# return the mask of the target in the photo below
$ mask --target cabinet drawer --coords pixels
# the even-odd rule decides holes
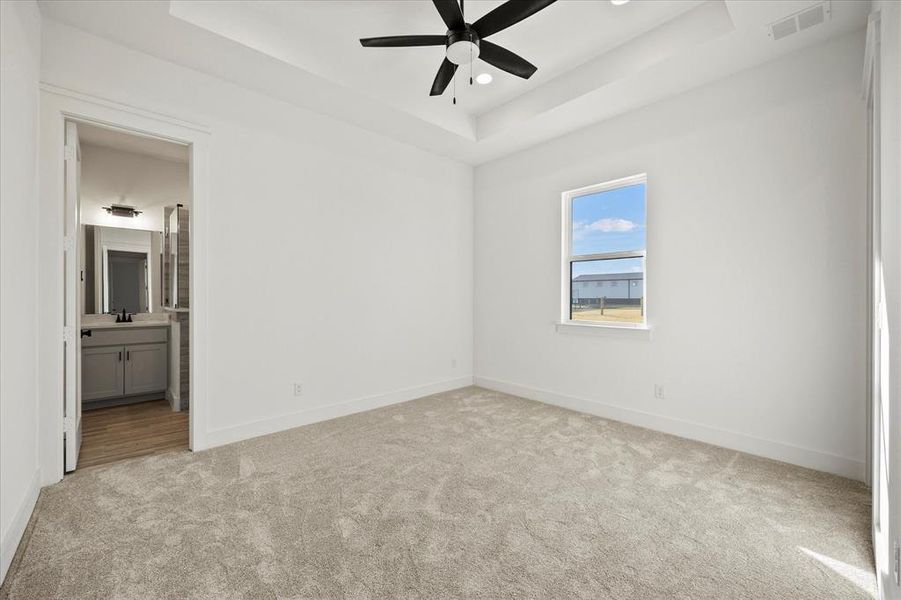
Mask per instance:
[[[113,329],[92,329],[92,336],[82,338],[82,347],[90,347],[152,343],[163,343],[167,341],[169,325],[162,327],[148,327]]]

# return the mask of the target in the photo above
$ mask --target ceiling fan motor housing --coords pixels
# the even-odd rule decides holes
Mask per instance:
[[[479,57],[480,49],[480,39],[476,31],[466,24],[466,30],[450,31],[447,32],[446,52],[447,59],[451,62],[456,65],[466,64]]]

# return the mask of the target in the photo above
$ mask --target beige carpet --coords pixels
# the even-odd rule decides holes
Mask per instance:
[[[476,388],[468,388],[195,454],[182,453],[135,459],[81,471],[43,492],[29,535],[2,591],[12,599],[153,598],[504,599],[792,599],[867,598],[874,583],[869,542],[869,496],[863,484]]]

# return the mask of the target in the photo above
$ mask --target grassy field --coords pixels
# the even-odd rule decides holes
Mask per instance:
[[[573,310],[572,315],[572,320],[579,321],[602,322],[610,322],[641,323],[643,319],[640,307],[627,307],[605,308],[603,312],[597,308],[591,309]]]

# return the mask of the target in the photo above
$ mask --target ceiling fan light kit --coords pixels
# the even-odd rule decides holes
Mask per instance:
[[[471,24],[464,21],[463,0],[432,0],[447,29],[446,35],[407,35],[367,38],[360,39],[362,47],[398,47],[445,46],[445,55],[433,82],[430,95],[441,96],[452,80],[459,66],[470,63],[470,85],[473,60],[479,58],[499,69],[525,79],[530,78],[538,68],[511,51],[483,39],[509,27],[551,5],[557,0],[509,0]],[[479,83],[488,83],[491,79],[483,81],[480,75]]]
[[[446,56],[449,61],[458,66],[465,64],[479,57],[480,51],[480,40],[477,33],[469,27],[463,31],[451,32],[449,31],[447,35]]]

